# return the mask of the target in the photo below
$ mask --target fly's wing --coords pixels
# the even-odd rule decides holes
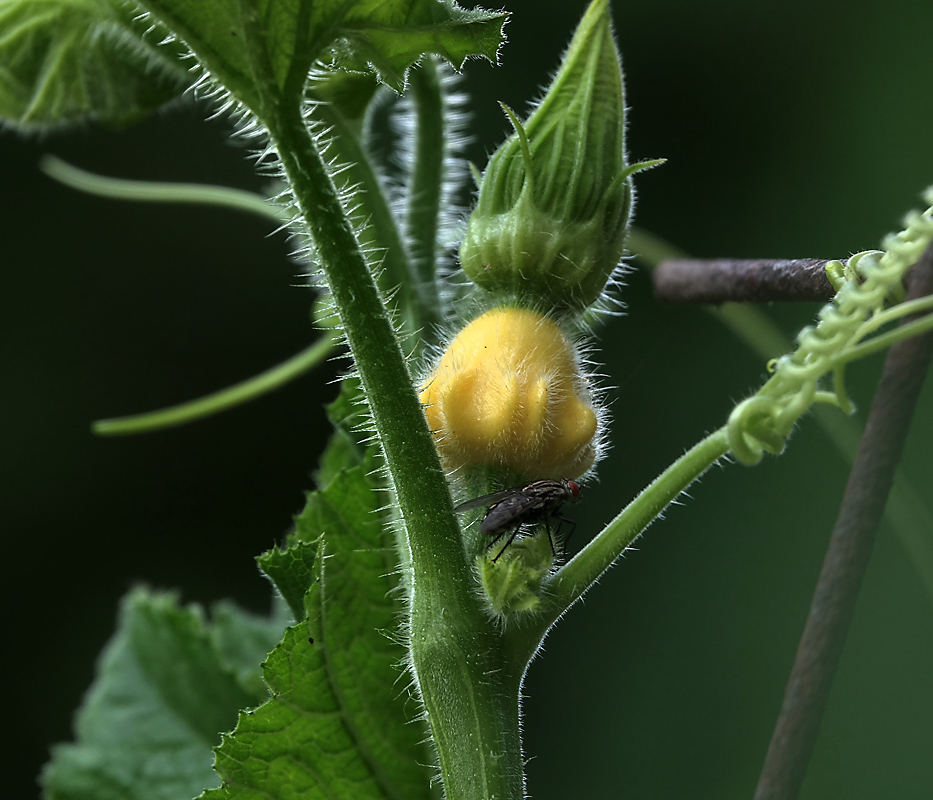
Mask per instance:
[[[491,506],[521,491],[524,487],[520,486],[506,489],[468,500],[458,505],[454,509],[454,513],[462,513],[472,509]]]
[[[493,534],[505,529],[519,526],[526,523],[538,522],[545,508],[537,498],[518,491],[508,495],[498,502],[491,506],[480,524],[480,530],[485,533]]]

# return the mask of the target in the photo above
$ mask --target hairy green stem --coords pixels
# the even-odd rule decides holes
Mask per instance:
[[[456,610],[434,609],[446,613],[447,622],[418,630],[412,641],[412,661],[440,765],[447,800],[521,800],[524,796],[524,764],[521,752],[519,706],[521,677],[525,669],[510,658],[497,634],[474,625],[450,621]]]
[[[452,800],[488,800],[492,797],[517,800],[524,795],[518,719],[518,676],[503,674],[504,660],[498,636],[482,612],[454,516],[447,483],[389,316],[320,152],[299,113],[280,107],[267,122],[302,214],[314,241],[369,403],[403,521],[402,543],[408,548],[411,664],[432,730],[448,797]]]
[[[725,427],[721,428],[702,440],[672,464],[633,500],[581,551],[545,583],[541,615],[535,619],[535,623],[516,632],[515,642],[529,660],[546,632],[563,613],[586,592],[638,536],[692,483],[729,451]]]
[[[417,277],[425,291],[432,291],[434,308],[439,306],[435,276],[437,240],[443,188],[445,129],[443,98],[437,64],[432,58],[424,58],[418,68],[411,72],[411,91],[416,117],[414,151],[414,161],[408,187],[408,201],[406,230],[410,243]]]
[[[364,245],[376,248],[381,261],[380,287],[386,292],[395,292],[396,302],[401,310],[400,321],[405,327],[404,333],[407,338],[440,322],[440,307],[433,284],[429,287],[420,281],[397,223],[370,158],[346,119],[330,104],[324,103],[315,107],[313,111],[315,118],[321,120],[334,135],[330,145],[342,167],[347,167],[341,178],[345,186],[355,186],[361,207],[360,217],[365,217],[365,226],[360,234]],[[417,349],[422,339],[411,342]]]

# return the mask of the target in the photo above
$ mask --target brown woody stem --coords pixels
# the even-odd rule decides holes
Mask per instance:
[[[673,304],[716,304],[728,302],[827,301],[836,294],[825,273],[826,259],[810,259],[773,260],[765,259],[669,259],[661,262],[652,274],[655,294],[661,301]]]

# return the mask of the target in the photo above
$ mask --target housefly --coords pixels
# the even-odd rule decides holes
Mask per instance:
[[[564,504],[578,501],[584,484],[568,479],[556,480],[544,479],[524,485],[506,489],[469,500],[460,504],[454,510],[456,514],[487,505],[487,511],[479,526],[480,531],[494,538],[488,543],[490,548],[505,535],[510,534],[508,540],[492,561],[496,562],[517,536],[522,526],[543,523],[547,532],[552,551],[555,552],[548,520],[552,518],[573,524],[558,513]]]

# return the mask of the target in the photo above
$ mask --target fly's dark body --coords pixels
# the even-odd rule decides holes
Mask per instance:
[[[564,504],[578,501],[583,484],[570,479],[554,480],[545,479],[479,497],[460,504],[454,510],[459,513],[487,505],[487,511],[479,527],[482,532],[494,538],[489,543],[490,547],[511,531],[509,539],[493,560],[497,560],[513,541],[523,526],[544,523],[553,552],[554,547],[548,522],[552,518],[572,524],[559,513]]]

